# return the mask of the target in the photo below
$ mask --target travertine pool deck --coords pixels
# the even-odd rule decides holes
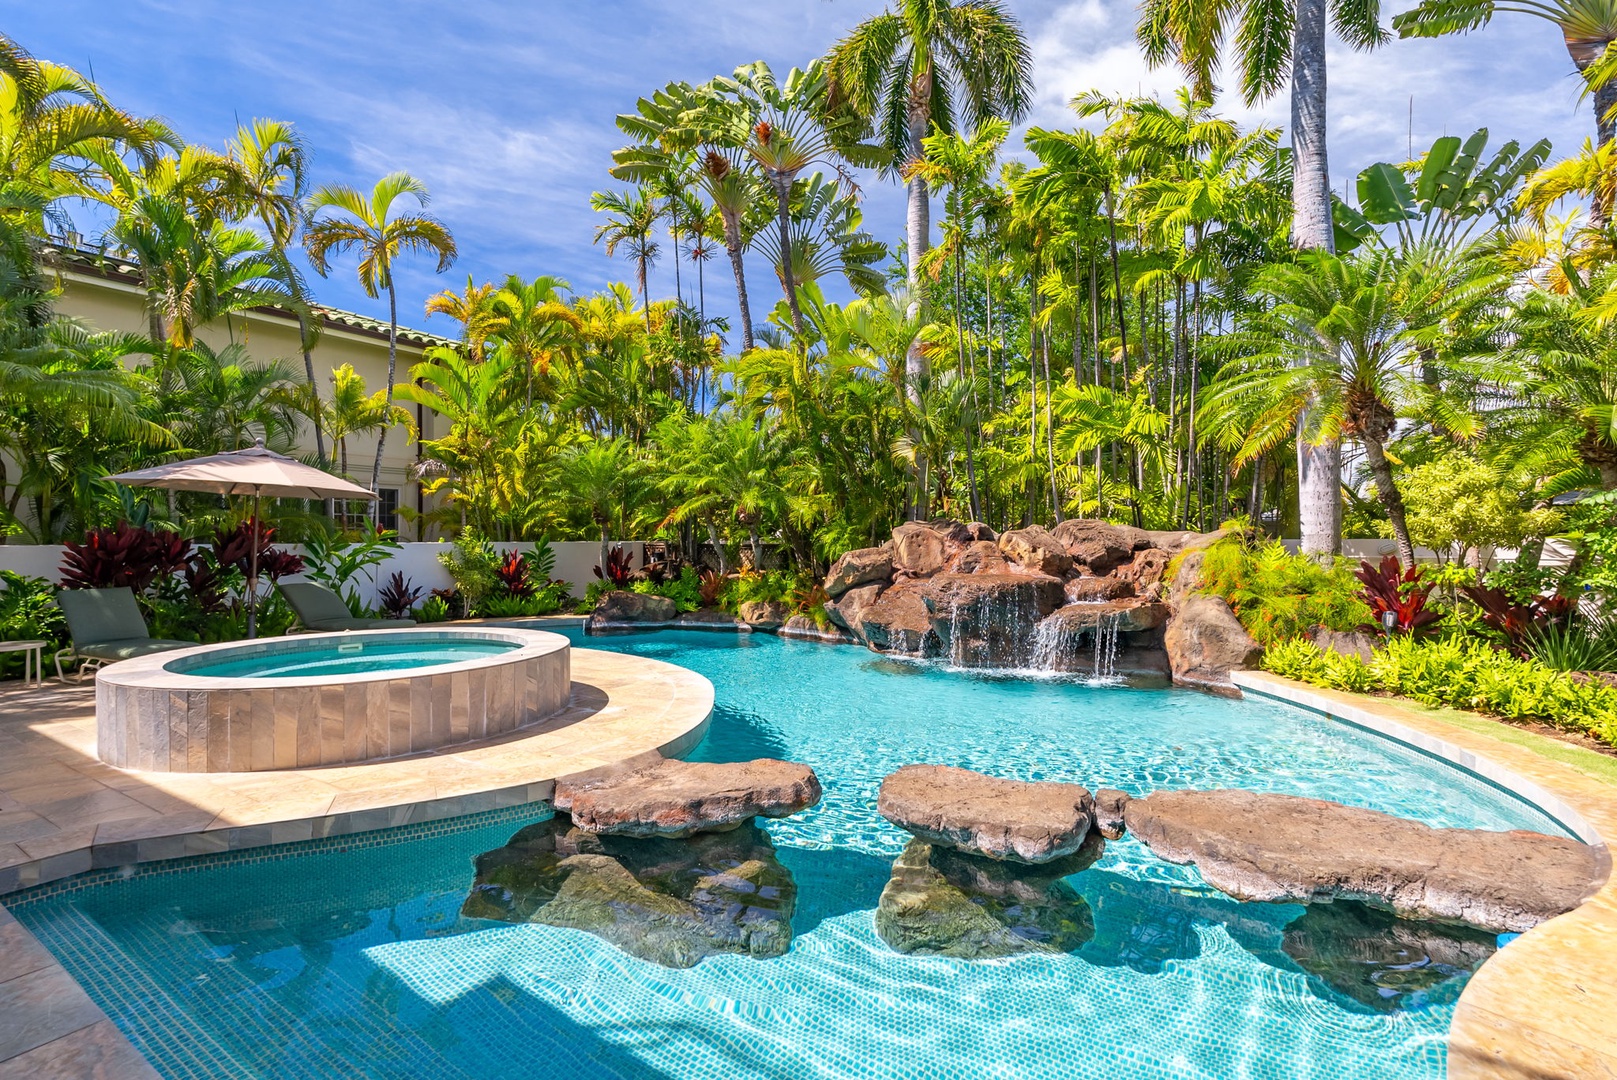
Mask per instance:
[[[1609,874],[1600,892],[1577,909],[1537,926],[1495,954],[1466,984],[1449,1031],[1449,1080],[1617,1080],[1617,874]],[[1388,735],[1451,761],[1525,796],[1588,840],[1608,847],[1617,836],[1617,786],[1569,763],[1553,759],[1503,736],[1512,731],[1501,724],[1499,735],[1456,725],[1393,701],[1332,691],[1258,672],[1236,672],[1235,681],[1245,692],[1270,696]]]
[[[587,649],[573,649],[571,706],[541,724],[504,738],[376,763],[301,770],[194,774],[126,771],[106,765],[95,756],[95,691],[93,685],[0,689],[0,895],[94,869],[358,832],[444,818],[547,799],[556,777],[655,751],[677,756],[688,752],[706,733],[714,701],[712,685],[703,676],[660,661]],[[0,906],[0,1080],[156,1080],[158,1074],[32,935]]]

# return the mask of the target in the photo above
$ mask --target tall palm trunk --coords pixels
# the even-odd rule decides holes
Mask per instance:
[[[1292,95],[1293,203],[1292,243],[1298,249],[1334,250],[1326,141],[1326,52],[1327,0],[1297,0],[1293,48]],[[1333,439],[1316,444],[1306,437],[1308,415],[1314,410],[1311,402],[1298,419],[1297,447],[1300,528],[1302,553],[1319,557],[1335,555],[1341,548],[1341,502],[1340,498],[1341,442]]]
[[[1617,117],[1612,117],[1613,110],[1617,108],[1617,80],[1610,80],[1592,92],[1597,126],[1597,145],[1603,147],[1609,144],[1617,134]],[[1612,212],[1610,187],[1603,184],[1597,186],[1592,201],[1590,216],[1592,225],[1597,229],[1608,225]]]
[[[1395,482],[1391,465],[1384,452],[1383,444],[1379,438],[1367,436],[1362,439],[1365,448],[1367,463],[1375,482],[1378,496],[1389,517],[1402,563],[1406,568],[1415,564],[1414,550],[1408,533],[1405,504]]]
[[[379,487],[384,448],[394,400],[397,350],[397,315],[396,290],[390,271],[387,279],[390,311],[388,366],[383,422],[379,432],[370,488],[378,497],[372,502],[370,518],[374,529],[380,526],[380,501]]]
[[[796,290],[791,247],[790,198],[792,182],[789,178],[775,176],[770,178],[776,192],[779,239],[784,289],[790,312],[794,331],[800,340],[805,330]]]
[[[748,352],[754,348],[754,337],[749,298],[745,276],[739,225],[739,221],[733,222],[727,214],[724,218],[725,246],[735,280],[742,327],[742,352]]]
[[[921,263],[930,246],[930,193],[926,182],[920,175],[912,175],[907,184],[907,206],[906,229],[910,314],[914,315],[920,307],[922,294]],[[912,166],[924,160],[922,141],[926,135],[930,112],[930,97],[912,88],[908,105],[906,163]],[[906,386],[912,402],[918,403],[920,385],[926,373],[926,360],[917,339],[911,345],[906,357]],[[925,85],[929,92],[931,82],[929,78]]]

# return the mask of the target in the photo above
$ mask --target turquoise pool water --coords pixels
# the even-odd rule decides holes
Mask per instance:
[[[723,955],[679,971],[640,961],[583,931],[465,919],[459,911],[473,880],[472,860],[546,813],[528,808],[360,838],[295,845],[23,900],[14,909],[168,1077],[377,1078],[664,1080],[844,1078],[1003,1078],[1436,1080],[1444,1075],[1444,1037],[1462,979],[1416,994],[1392,1012],[1363,1008],[1304,972],[1282,947],[1301,907],[1234,903],[1128,840],[1113,844],[1097,866],[1070,879],[1092,912],[1094,936],[1076,952],[974,961],[897,955],[875,935],[872,912],[904,837],[874,813],[875,791],[884,773],[909,761],[947,762],[1014,777],[1064,779],[1144,793],[1159,787],[1237,786],[1320,796],[1453,826],[1565,831],[1535,809],[1482,781],[1364,732],[1284,707],[1194,694],[978,677],[884,660],[859,650],[759,637],[670,632],[574,642],[671,660],[706,674],[718,689],[714,726],[695,756],[713,761],[778,756],[812,763],[827,789],[819,808],[766,826],[799,889],[789,953],[769,961]]]
[[[353,636],[345,640],[322,638],[303,640],[295,637],[243,650],[225,650],[170,662],[165,669],[186,675],[229,678],[276,678],[351,675],[382,671],[417,669],[497,656],[521,647],[514,642],[458,636],[411,633],[397,636]]]

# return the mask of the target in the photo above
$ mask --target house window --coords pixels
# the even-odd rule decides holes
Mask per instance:
[[[378,524],[381,528],[395,531],[399,529],[398,511],[400,490],[396,488],[379,488]]]

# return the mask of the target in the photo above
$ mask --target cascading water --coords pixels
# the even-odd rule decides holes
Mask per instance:
[[[1060,618],[1053,616],[1040,621],[1035,629],[1032,641],[1030,668],[1035,671],[1053,673],[1061,670],[1060,660],[1075,649],[1077,643],[1076,636]]]
[[[1115,667],[1119,636],[1119,626],[1121,622],[1121,613],[1114,612],[1101,615],[1097,620],[1094,631],[1093,648],[1093,663],[1092,682],[1110,682],[1116,679]]]

